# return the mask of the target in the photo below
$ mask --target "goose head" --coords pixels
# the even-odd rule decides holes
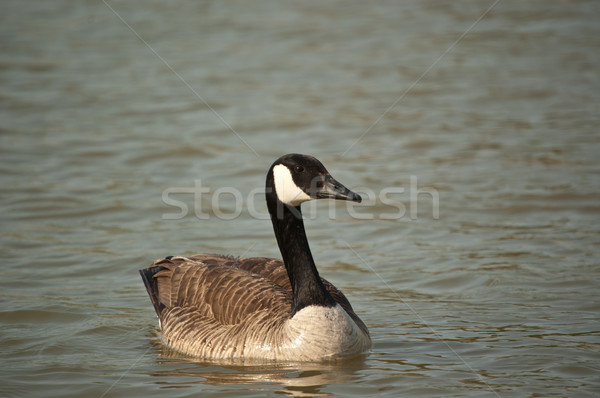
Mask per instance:
[[[292,154],[287,154],[276,160],[271,167],[267,176],[267,196],[274,195],[280,203],[296,207],[307,201],[315,199],[334,199],[361,202],[361,197],[347,188],[332,177],[320,161],[310,155]]]

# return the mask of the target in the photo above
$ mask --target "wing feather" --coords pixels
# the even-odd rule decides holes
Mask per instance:
[[[275,310],[280,311],[281,308],[291,306],[291,292],[287,291],[277,284],[259,275],[235,266],[235,261],[228,257],[218,257],[212,254],[207,260],[196,257],[187,258],[183,257],[176,257],[160,260],[154,263],[149,269],[160,267],[159,271],[154,274],[153,278],[157,280],[157,290],[152,293],[157,297],[157,301],[165,307],[159,314],[159,318],[163,317],[164,311],[175,307],[195,309],[205,316],[225,325],[237,324],[255,311],[264,310]],[[224,260],[219,262],[219,258]],[[287,313],[289,317],[289,308]]]

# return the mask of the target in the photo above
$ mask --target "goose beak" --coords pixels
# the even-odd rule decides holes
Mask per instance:
[[[346,200],[358,202],[362,200],[361,196],[347,188],[332,177],[331,175],[327,174],[316,178],[313,182],[314,195],[312,191],[310,196],[319,199],[329,199]]]

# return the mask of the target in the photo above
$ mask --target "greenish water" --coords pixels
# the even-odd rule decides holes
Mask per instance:
[[[594,397],[600,393],[600,338],[598,285],[600,281],[600,5],[593,1],[503,1],[493,2],[328,2],[324,4],[265,2],[140,2],[104,1],[3,2],[0,20],[0,234],[2,266],[0,276],[0,397],[263,396]],[[242,256],[279,256],[260,192],[272,160],[289,151],[316,155],[338,180],[369,199],[356,208],[323,203],[307,208],[306,230],[321,274],[343,290],[370,329],[375,346],[365,357],[332,363],[208,363],[184,359],[161,347],[156,319],[137,270],[166,255],[218,252]]]

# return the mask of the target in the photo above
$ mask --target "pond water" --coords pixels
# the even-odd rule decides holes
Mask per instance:
[[[0,29],[0,233],[2,261],[0,284],[0,397],[254,396],[592,397],[600,395],[600,127],[600,3],[593,1],[367,2],[148,2],[103,1],[3,2]],[[363,204],[305,204],[307,232],[320,273],[344,291],[372,333],[373,350],[363,357],[331,363],[224,363],[189,360],[163,348],[154,312],[137,271],[163,256],[204,252],[280,257],[260,192],[271,161],[290,151],[316,155],[339,181],[364,195]]]

